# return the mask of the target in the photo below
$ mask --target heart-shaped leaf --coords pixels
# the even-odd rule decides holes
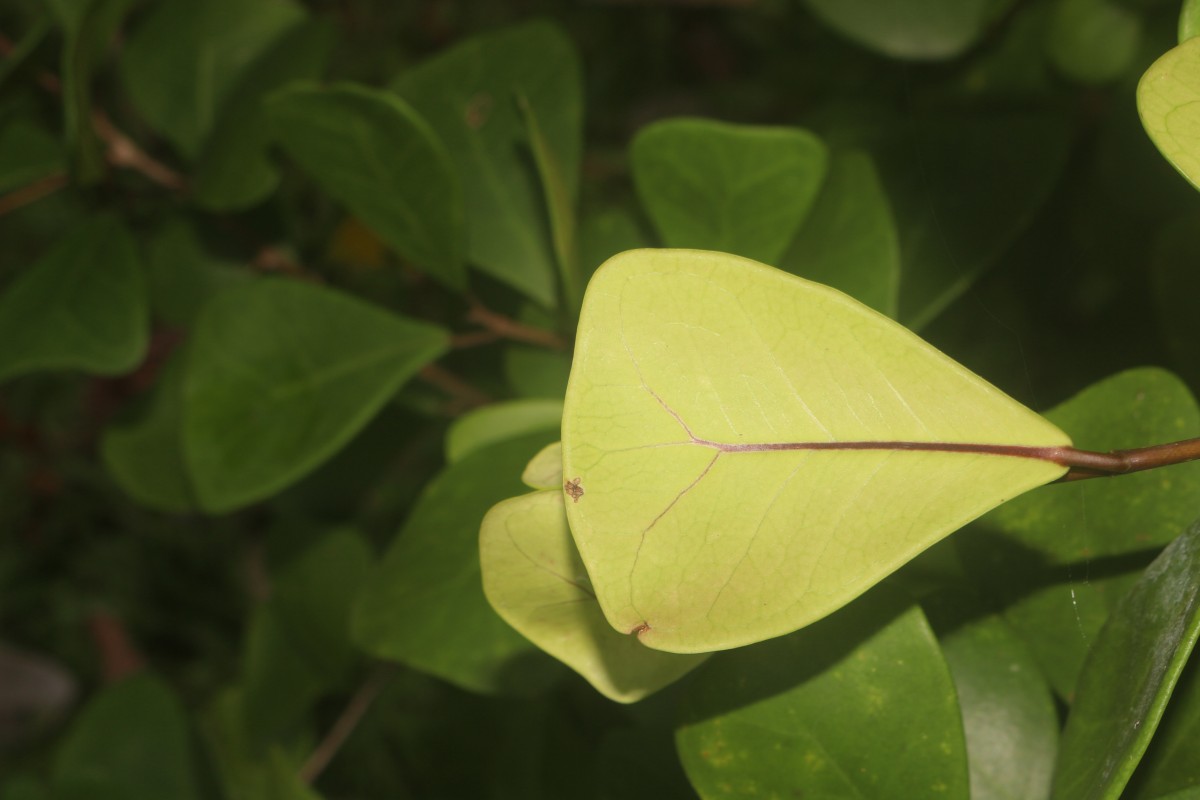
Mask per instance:
[[[1200,188],[1200,38],[1190,38],[1162,55],[1143,75],[1137,89],[1137,105],[1139,114],[1147,133],[1163,155],[1192,185]]]
[[[842,606],[929,546],[996,504],[1064,474],[1065,468],[1036,456],[1036,448],[1069,445],[1065,434],[893,322],[839,292],[738,257],[701,251],[644,251],[621,254],[599,268],[585,299],[563,419],[564,476],[574,484],[567,507],[571,528],[605,615],[618,631],[638,633],[646,645],[675,652],[694,652],[739,646],[795,630]]]
[[[445,349],[448,335],[439,328],[391,314],[347,295],[296,281],[267,279],[227,289],[206,306],[198,320],[190,342],[184,390],[184,451],[201,507],[214,512],[227,511],[266,496],[311,470],[360,430],[406,379]]]
[[[570,535],[560,491],[541,491],[509,499],[491,508],[481,525],[480,552],[484,590],[493,608],[512,626],[548,653],[572,667],[606,697],[622,702],[634,702],[686,674],[707,657],[670,654],[647,648],[637,638],[614,631],[605,620]]]

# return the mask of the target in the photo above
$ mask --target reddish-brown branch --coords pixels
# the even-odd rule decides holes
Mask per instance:
[[[69,182],[66,173],[54,173],[8,193],[0,197],[0,216],[3,216],[53,193],[66,186]]]
[[[309,785],[321,774],[355,729],[394,674],[394,668],[388,664],[381,664],[376,667],[351,698],[342,713],[306,761],[299,772],[299,778]]]
[[[94,110],[92,114],[92,123],[97,136],[106,144],[106,158],[112,165],[137,171],[153,182],[173,191],[183,191],[186,187],[186,182],[182,175],[148,155],[130,138],[115,127],[104,111]]]
[[[522,323],[487,308],[477,301],[473,301],[467,316],[467,321],[480,325],[499,338],[527,343],[554,350],[564,351],[569,346],[564,338],[552,332]]]

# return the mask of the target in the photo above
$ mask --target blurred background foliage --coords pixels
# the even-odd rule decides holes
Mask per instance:
[[[555,434],[537,410],[521,447],[462,462],[426,492],[465,510],[448,522],[416,504],[447,461],[442,442],[455,419],[495,400],[561,398],[573,308],[554,305],[553,288],[506,274],[519,259],[471,270],[469,294],[460,262],[480,263],[447,210],[447,246],[416,259],[373,220],[395,218],[385,200],[310,168],[335,158],[347,133],[331,126],[328,140],[293,140],[287,121],[314,98],[275,91],[302,79],[396,89],[434,123],[440,88],[414,69],[470,37],[539,18],[559,26],[582,63],[579,205],[578,262],[584,275],[617,250],[670,238],[655,214],[654,187],[637,186],[635,136],[653,122],[680,116],[809,129],[855,170],[878,170],[899,288],[864,297],[1018,399],[1042,411],[1117,371],[1154,364],[1174,370],[1193,391],[1200,385],[1196,297],[1200,198],[1157,152],[1140,126],[1133,97],[1140,74],[1176,41],[1180,7],[1169,0],[953,0],[888,4],[861,0],[502,2],[323,0],[290,3],[235,0],[6,0],[0,8],[0,286],[7,286],[82,228],[75,258],[137,246],[153,319],[144,342],[30,371],[9,351],[0,358],[0,670],[0,724],[0,797],[310,797],[309,777],[326,797],[663,797],[689,794],[671,747],[672,689],[633,707],[616,708],[546,659],[466,690],[408,666],[378,667],[366,657],[408,653],[405,641],[362,646],[362,631],[407,624],[382,603],[351,640],[347,622],[358,586],[387,601],[387,587],[366,577],[401,527],[419,513],[435,533],[518,491],[520,466]],[[206,346],[197,318],[207,298],[256,274],[275,274],[341,289],[421,325],[423,350],[369,389],[377,398],[366,424],[252,497],[215,500],[199,513],[155,431],[176,431],[170,397],[170,354]],[[115,283],[64,272],[49,283],[76,287],[118,327],[128,298]],[[156,773],[101,768],[121,761],[104,743],[112,727],[142,732],[131,746]],[[327,766],[318,757],[348,702],[371,707]],[[10,351],[37,323],[37,305],[0,314]],[[799,272],[822,244],[808,237],[778,260]],[[407,164],[436,178],[437,156],[416,151]],[[537,220],[543,257],[553,261],[549,216]],[[430,610],[429,637],[452,624]],[[100,697],[101,687],[150,667]],[[296,298],[296,321],[313,309]],[[117,218],[134,243],[109,229]]]

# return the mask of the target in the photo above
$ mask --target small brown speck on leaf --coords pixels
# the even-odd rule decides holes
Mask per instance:
[[[578,503],[579,499],[586,493],[580,483],[581,478],[577,477],[572,480],[564,483],[564,489],[569,496],[573,499],[573,502]]]
[[[467,104],[464,115],[466,124],[471,128],[476,130],[482,127],[490,116],[493,106],[493,99],[489,94],[480,93],[473,96]]]

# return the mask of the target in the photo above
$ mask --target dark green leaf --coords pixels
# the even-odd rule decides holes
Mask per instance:
[[[1200,736],[1200,660],[1192,657],[1181,675],[1159,726],[1124,795],[1133,800],[1148,800],[1169,795],[1173,792],[1190,790],[1200,795],[1200,749],[1195,746]]]
[[[257,58],[304,18],[304,13],[293,0],[262,0],[253,3],[242,0],[160,0],[129,38],[122,53],[121,70],[125,86],[140,115],[165,136],[186,156],[195,158],[219,119],[223,104]]]
[[[253,273],[235,263],[214,257],[205,251],[193,228],[181,219],[174,219],[162,227],[146,244],[146,268],[151,307],[156,317],[171,326],[190,329],[202,306],[218,292],[251,278]]]
[[[984,31],[987,24],[1012,4],[1013,0],[892,0],[880,3],[873,0],[805,0],[810,9],[828,24],[849,38],[882,54],[898,58],[917,60],[947,59],[959,55],[974,43]]]
[[[224,291],[201,314],[192,337],[185,388],[184,435],[186,457],[201,506],[212,512],[227,511],[265,497],[311,470],[353,436],[410,376],[446,349],[448,336],[441,329],[394,315],[349,296],[296,281],[266,279]]]
[[[885,314],[895,317],[900,279],[900,255],[897,233],[888,201],[871,158],[860,151],[834,152],[830,160],[828,173],[815,202],[796,238],[782,256],[777,265],[802,277],[832,286]]]
[[[1200,633],[1200,524],[1195,524],[1163,551],[1117,608],[1093,646],[1079,678],[1077,698],[1064,731],[1054,783],[1054,798],[1118,798],[1151,739],[1177,680]]]
[[[194,510],[196,503],[183,453],[183,386],[187,356],[186,349],[180,349],[163,367],[152,395],[145,402],[142,417],[130,423],[111,425],[105,429],[101,441],[101,453],[105,466],[116,483],[135,500],[157,510],[179,513]]]
[[[65,161],[61,144],[52,136],[33,123],[20,119],[16,119],[0,128],[0,192],[5,192],[33,182],[65,169]]]
[[[632,172],[640,197],[665,244],[671,247],[716,250],[744,256],[775,265],[810,211],[825,173],[827,156],[825,146],[813,135],[801,129],[741,126],[707,120],[679,118],[659,122],[641,130],[631,146]]]
[[[1050,58],[1057,68],[1070,78],[1086,83],[1100,84],[1118,79],[1131,67],[1138,52],[1142,35],[1142,21],[1128,5],[1115,0],[1058,0],[1050,21],[1050,30],[1046,41]]]
[[[513,439],[475,451],[443,470],[425,489],[411,515],[359,595],[353,619],[353,636],[359,645],[378,657],[396,660],[474,691],[528,693],[548,689],[552,678],[566,672],[505,623],[491,608],[482,591],[478,542],[480,525],[487,510],[498,501],[525,492],[519,478],[525,464],[544,445],[558,438],[554,430]]]
[[[220,108],[220,113],[198,156],[192,187],[195,202],[203,208],[220,211],[245,208],[261,201],[273,191],[278,182],[278,173],[267,154],[271,130],[263,107],[266,96],[290,82],[316,79],[322,72],[332,44],[329,27],[317,22],[300,22],[278,37],[243,73]]]
[[[1025,646],[1001,618],[992,616],[973,622],[955,631],[942,642],[943,653],[953,675],[964,720],[972,800],[1041,800],[1049,797],[1058,737],[1059,722],[1049,686]]]
[[[194,769],[185,712],[170,688],[160,680],[148,674],[127,679],[102,691],[85,706],[60,745],[54,763],[52,783],[56,800],[190,800],[200,797]]]
[[[474,265],[513,286],[546,307],[555,306],[555,257],[547,218],[543,187],[530,161],[525,126],[516,103],[517,95],[524,97],[538,121],[544,142],[545,156],[557,163],[564,196],[575,197],[582,146],[582,72],[572,42],[555,26],[542,22],[533,22],[472,38],[401,75],[393,87],[427,119],[457,166],[466,202],[467,257]]]
[[[712,659],[689,686],[684,725],[677,733],[678,750],[690,780],[704,798],[735,798],[755,795],[785,797],[917,798],[922,797],[967,798],[968,776],[962,722],[950,673],[922,613],[893,594],[877,590],[830,617],[789,636],[732,651]]]
[[[67,236],[59,245],[27,269],[0,297],[0,379],[40,370],[76,369],[96,374],[118,374],[134,368],[142,358],[147,343],[148,325],[144,282],[134,242],[121,224],[107,216],[93,219]]]
[[[414,262],[415,266],[452,287],[463,288],[466,284],[461,252],[462,218],[460,192],[450,159],[427,125],[406,103],[390,93],[347,84],[326,89],[310,85],[298,85],[273,95],[266,105],[274,134],[285,149],[329,194],[342,203],[399,253]]]

